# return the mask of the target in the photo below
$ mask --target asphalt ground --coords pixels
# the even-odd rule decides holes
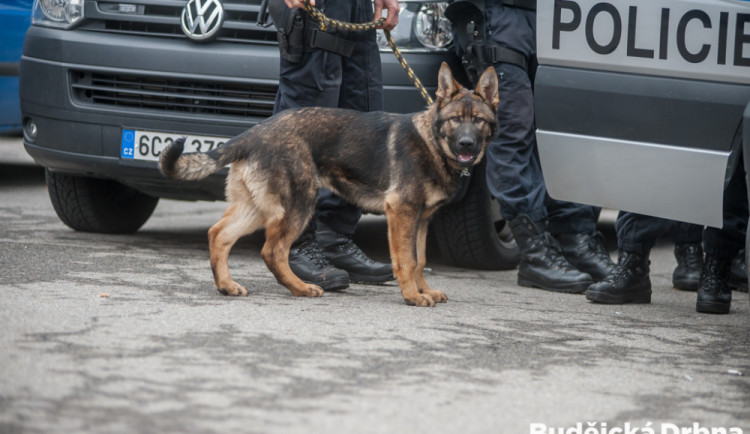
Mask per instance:
[[[747,293],[735,292],[730,315],[696,314],[694,293],[673,290],[670,277],[675,264],[671,244],[662,240],[651,254],[653,298],[651,305],[606,306],[589,303],[580,295],[560,294],[516,286],[516,271],[479,271],[452,267],[430,250],[428,282],[447,293],[449,301],[434,308],[415,308],[403,304],[397,285],[357,285],[313,299],[296,298],[276,283],[258,256],[264,238],[259,233],[243,239],[233,251],[229,264],[234,277],[251,291],[247,298],[222,297],[212,286],[205,230],[221,216],[225,203],[161,201],[152,218],[137,234],[117,236],[73,232],[58,220],[48,200],[42,170],[29,162],[16,138],[0,138],[0,433],[165,433],[478,433],[575,432],[594,427],[601,432],[648,427],[658,433],[689,432],[722,427],[750,433],[750,311]],[[367,216],[354,239],[374,258],[387,261],[386,223],[382,217]],[[599,224],[609,246],[614,247],[613,212],[608,210]]]

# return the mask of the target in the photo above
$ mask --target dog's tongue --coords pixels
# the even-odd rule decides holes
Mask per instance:
[[[458,160],[461,162],[468,162],[472,160],[473,159],[473,155],[471,154],[459,154],[458,156]]]

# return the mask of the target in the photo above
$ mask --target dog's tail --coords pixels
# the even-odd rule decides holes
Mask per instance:
[[[183,154],[186,137],[175,140],[162,151],[159,161],[159,167],[162,173],[167,177],[172,179],[187,180],[201,180],[216,172],[238,158],[232,152],[228,152],[231,147],[232,140],[228,141],[224,146],[217,148],[205,153],[195,153]]]

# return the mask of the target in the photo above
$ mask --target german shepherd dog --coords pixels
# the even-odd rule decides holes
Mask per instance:
[[[497,77],[493,68],[487,68],[473,91],[463,88],[453,77],[447,64],[443,63],[439,72],[436,100],[424,111],[406,115],[381,112],[360,112],[343,109],[312,107],[287,110],[269,118],[210,152],[183,154],[184,139],[177,140],[162,153],[159,164],[163,174],[171,179],[200,180],[232,163],[226,183],[227,209],[222,219],[209,229],[210,262],[216,287],[221,294],[234,296],[247,295],[247,289],[232,280],[227,263],[230,249],[239,238],[262,228],[266,229],[261,256],[276,279],[296,296],[317,297],[324,293],[319,286],[305,283],[291,271],[288,260],[291,245],[301,234],[314,213],[318,188],[326,187],[365,210],[386,215],[392,266],[406,304],[428,307],[448,300],[444,293],[430,288],[423,277],[427,230],[430,216],[455,193],[460,182],[461,172],[479,162],[497,129],[496,112],[499,102]]]

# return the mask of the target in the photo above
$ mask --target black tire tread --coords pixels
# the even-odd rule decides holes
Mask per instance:
[[[46,169],[46,180],[51,203],[61,221],[75,231],[118,234],[135,232],[147,221],[158,203],[158,198],[147,195],[115,181],[56,173]]]
[[[466,193],[459,201],[445,206],[438,211],[432,221],[432,232],[435,240],[443,257],[452,263],[461,267],[490,270],[502,270],[513,269],[518,265],[519,257],[518,250],[514,243],[511,247],[501,242],[495,230],[490,211],[490,196],[485,183],[484,164],[475,168]]]

